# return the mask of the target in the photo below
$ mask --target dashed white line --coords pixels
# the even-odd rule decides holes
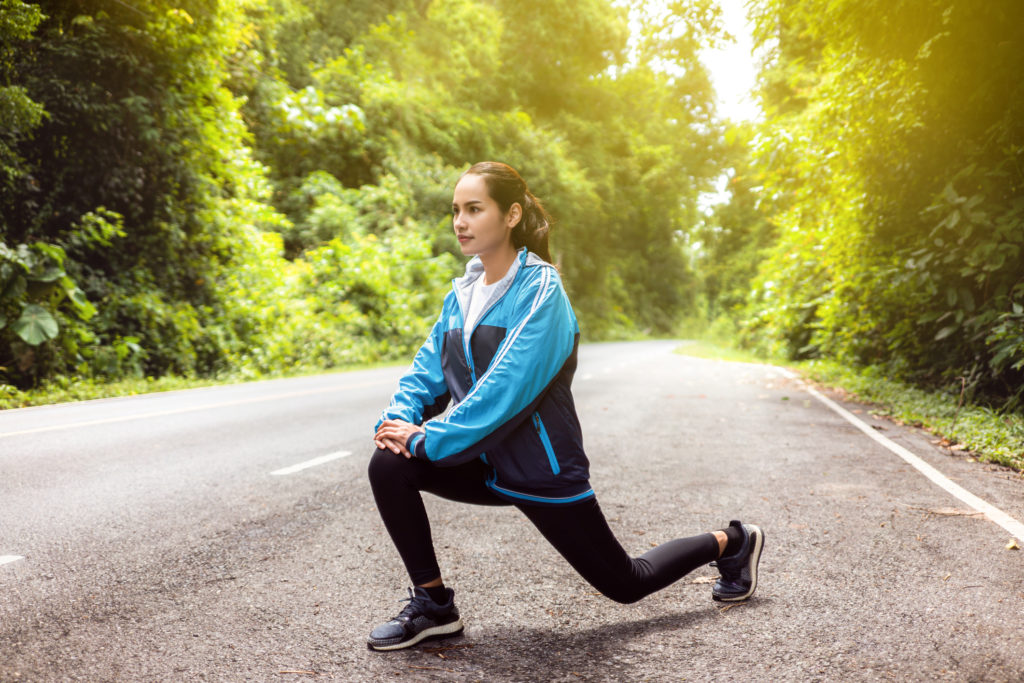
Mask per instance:
[[[9,563],[24,559],[24,556],[10,555],[2,555],[0,558],[0,565]]]
[[[308,468],[317,466],[351,455],[351,451],[340,451],[322,456],[271,472],[271,474],[278,476],[292,474]]]
[[[972,508],[984,514],[988,519],[1001,527],[1019,540],[1024,542],[1024,524],[950,480],[944,475],[912,452],[889,439],[842,407],[805,383],[803,388],[816,398],[865,434],[901,458],[919,471],[932,482]],[[776,368],[789,378],[798,378],[795,374],[783,368]]]

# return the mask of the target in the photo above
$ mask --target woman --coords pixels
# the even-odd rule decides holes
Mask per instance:
[[[420,492],[426,491],[451,500],[482,505],[515,505],[587,581],[610,599],[629,604],[672,583],[699,566],[716,560],[721,576],[711,592],[715,600],[742,601],[753,595],[764,534],[757,526],[734,521],[724,530],[671,541],[631,559],[610,531],[588,481],[588,463],[570,388],[575,369],[579,331],[576,318],[548,253],[549,216],[514,169],[498,162],[476,163],[460,177],[453,194],[453,227],[463,253],[472,256],[464,276],[455,280],[438,319],[376,427],[369,475],[377,507],[414,585],[408,604],[397,617],[372,630],[367,643],[372,650],[399,650],[429,638],[455,634],[463,628],[452,590],[443,585]],[[455,404],[446,417],[424,422],[444,411],[450,400]]]

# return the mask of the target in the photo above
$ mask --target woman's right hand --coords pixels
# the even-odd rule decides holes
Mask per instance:
[[[384,420],[374,437],[374,442],[381,450],[388,449],[407,458],[411,458],[412,454],[407,450],[406,445],[410,436],[415,433],[425,431],[422,427],[407,422],[403,420],[393,419],[395,420]]]
[[[397,454],[400,450],[399,446],[389,439],[385,438],[375,438],[374,442],[377,448],[381,450],[390,450]]]

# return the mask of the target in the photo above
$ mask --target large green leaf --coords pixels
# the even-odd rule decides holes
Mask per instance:
[[[13,330],[29,345],[36,346],[57,336],[58,332],[58,323],[51,313],[41,306],[36,304],[30,304],[25,307],[20,318],[14,323]]]

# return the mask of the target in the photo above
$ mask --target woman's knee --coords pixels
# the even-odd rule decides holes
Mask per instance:
[[[375,449],[368,463],[368,475],[372,486],[391,484],[406,479],[413,465],[410,460],[389,450]]]
[[[637,602],[647,596],[650,592],[633,585],[609,585],[602,586],[595,586],[604,596],[620,604],[631,604]]]
[[[392,477],[394,472],[394,466],[397,460],[396,455],[392,452],[376,448],[368,463],[368,475],[372,484],[385,481]]]

